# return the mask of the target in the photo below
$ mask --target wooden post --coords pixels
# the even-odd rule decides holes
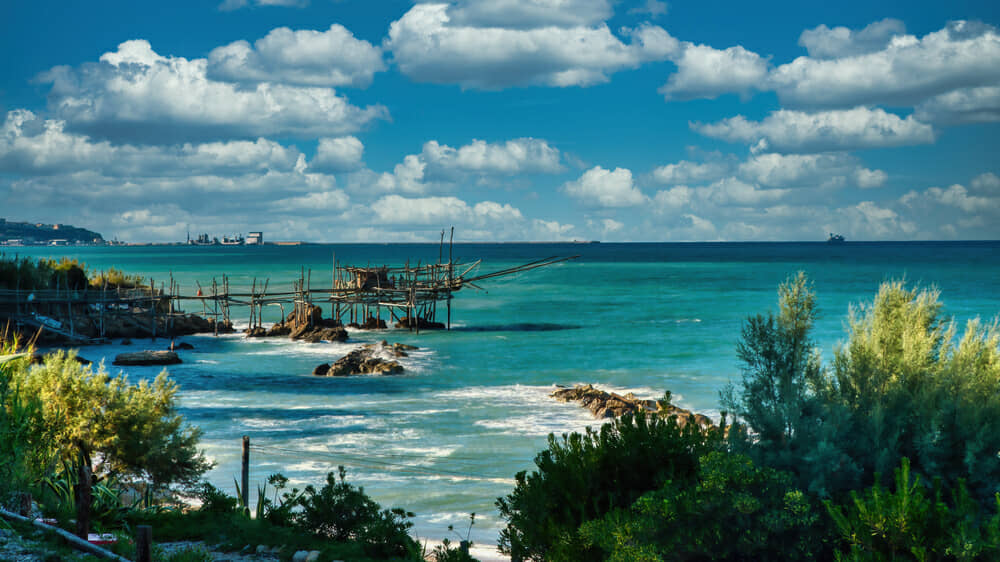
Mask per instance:
[[[453,243],[454,227],[452,225],[449,243],[448,281],[447,312],[447,324],[446,329],[450,331],[451,317],[452,284],[453,266]]]
[[[242,465],[241,474],[241,489],[240,491],[243,505],[248,508],[249,506],[248,499],[249,501],[249,457],[250,441],[249,436],[242,436],[242,457],[241,461]]]
[[[136,546],[136,562],[151,562],[152,532],[152,527],[147,525],[138,525],[136,528],[135,542]]]
[[[156,337],[156,315],[155,308],[156,310],[155,301],[155,282],[151,276],[150,281],[150,301],[151,333],[151,340],[155,341]]]

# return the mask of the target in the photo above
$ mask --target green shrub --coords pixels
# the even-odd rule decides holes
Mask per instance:
[[[816,524],[819,519],[805,494],[793,488],[791,476],[765,467],[756,467],[748,457],[715,451],[701,458],[695,481],[669,481],[658,490],[645,494],[630,507],[611,511],[601,519],[584,523],[580,532],[584,539],[601,548],[609,560],[625,562],[641,560],[812,560],[819,548],[816,539]]]
[[[599,560],[602,550],[584,542],[577,532],[583,522],[601,518],[610,511],[630,506],[640,496],[663,485],[667,480],[688,481],[697,474],[699,457],[721,445],[720,431],[704,430],[692,423],[680,427],[674,418],[665,419],[640,413],[636,416],[626,415],[605,425],[596,432],[588,428],[585,434],[572,433],[559,440],[550,434],[548,448],[537,455],[534,461],[538,469],[531,473],[521,472],[516,475],[516,487],[510,495],[497,499],[497,505],[507,524],[500,534],[500,548],[504,553],[535,560]]]
[[[830,501],[825,502],[842,540],[844,550],[837,552],[837,560],[867,561],[872,560],[913,560],[926,561],[949,560],[1000,560],[1000,493],[994,497],[994,515],[990,518],[968,494],[963,483],[959,482],[954,488],[951,507],[943,500],[941,486],[935,486],[933,497],[929,497],[918,476],[911,477],[909,461],[905,457],[895,472],[894,491],[889,491],[878,483],[861,494],[852,491],[846,505],[837,505]]]
[[[355,540],[363,544],[366,553],[374,557],[403,557],[417,551],[417,545],[407,533],[412,524],[408,519],[414,515],[398,508],[384,510],[364,492],[363,488],[356,487],[346,482],[346,470],[342,465],[338,469],[339,479],[329,472],[324,486],[317,491],[312,485],[306,487],[297,502],[301,509],[294,519],[297,526],[308,532],[337,541]]]

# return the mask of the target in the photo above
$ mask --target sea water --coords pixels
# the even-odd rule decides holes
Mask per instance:
[[[227,274],[233,292],[267,281],[271,290],[289,290],[303,272],[314,288],[330,287],[333,259],[343,265],[418,265],[453,257],[486,273],[550,256],[580,255],[574,261],[482,282],[482,291],[467,287],[454,295],[451,331],[351,331],[348,342],[311,344],[280,339],[244,339],[241,335],[184,337],[195,349],[181,352],[184,363],[167,369],[178,385],[182,415],[205,431],[202,446],[216,465],[206,478],[231,493],[240,471],[241,435],[251,437],[251,488],[262,485],[269,474],[281,472],[296,486],[322,485],[327,474],[345,465],[349,479],[386,507],[399,506],[416,513],[414,534],[434,540],[449,537],[448,524],[464,530],[471,512],[477,513],[471,539],[481,544],[494,544],[502,524],[493,502],[511,491],[517,471],[529,470],[550,433],[558,435],[600,425],[584,408],[548,398],[557,385],[591,383],[605,389],[656,399],[669,389],[676,405],[718,417],[718,390],[741,375],[734,347],[746,316],[776,310],[777,286],[800,270],[814,282],[819,312],[814,338],[827,361],[844,337],[848,307],[871,300],[882,280],[905,279],[910,285],[939,288],[945,312],[961,323],[978,316],[990,321],[1000,313],[1000,242],[941,243],[457,244],[390,244],[212,247],[171,246],[19,248],[6,251],[29,256],[68,256],[85,262],[91,271],[112,267],[165,283],[172,276],[189,296]],[[332,362],[358,346],[384,339],[420,347],[401,360],[406,373],[393,376],[317,377],[310,375],[315,365]],[[120,352],[167,347],[163,339],[83,348],[79,355],[108,364]],[[155,377],[160,367],[129,367],[130,380]],[[277,321],[282,314],[278,307],[267,307],[264,320]],[[246,325],[247,309],[232,309],[236,323]],[[201,312],[200,304],[187,302],[188,312]]]

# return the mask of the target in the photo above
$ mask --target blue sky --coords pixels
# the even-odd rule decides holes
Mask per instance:
[[[832,230],[853,240],[1000,239],[1000,10],[995,2],[696,2],[585,0],[459,0],[428,2],[333,0],[221,0],[217,2],[40,2],[0,6],[0,113],[0,216],[15,220],[71,223],[130,241],[180,241],[190,231],[222,235],[263,229],[267,238],[336,242],[436,240],[441,229],[454,225],[460,240],[602,240],[606,241],[821,240]]]

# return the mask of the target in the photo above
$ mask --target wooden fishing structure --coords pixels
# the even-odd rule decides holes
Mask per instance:
[[[297,326],[313,324],[317,307],[328,305],[332,323],[350,327],[373,328],[387,327],[389,323],[418,332],[423,328],[451,329],[451,302],[455,293],[466,287],[481,289],[477,283],[489,279],[523,272],[574,259],[579,256],[559,257],[555,256],[484,274],[473,274],[481,260],[466,264],[453,260],[450,244],[448,262],[443,262],[441,253],[436,263],[397,266],[341,265],[334,255],[331,287],[312,287],[312,271],[302,268],[290,291],[274,291],[269,279],[252,281],[249,292],[232,290],[230,278],[225,274],[204,288],[198,282],[196,294],[183,294],[174,278],[157,288],[153,279],[139,287],[126,289],[111,287],[73,289],[68,286],[45,290],[0,289],[0,322],[4,317],[16,326],[40,329],[58,335],[74,343],[100,343],[111,337],[121,337],[122,329],[131,330],[141,337],[171,337],[179,333],[212,332],[216,334],[232,331],[232,308],[248,308],[248,330],[261,329],[266,306],[279,306],[281,322]],[[179,304],[183,301],[201,303],[200,318],[181,312]],[[443,303],[444,322],[439,321],[439,303]]]

